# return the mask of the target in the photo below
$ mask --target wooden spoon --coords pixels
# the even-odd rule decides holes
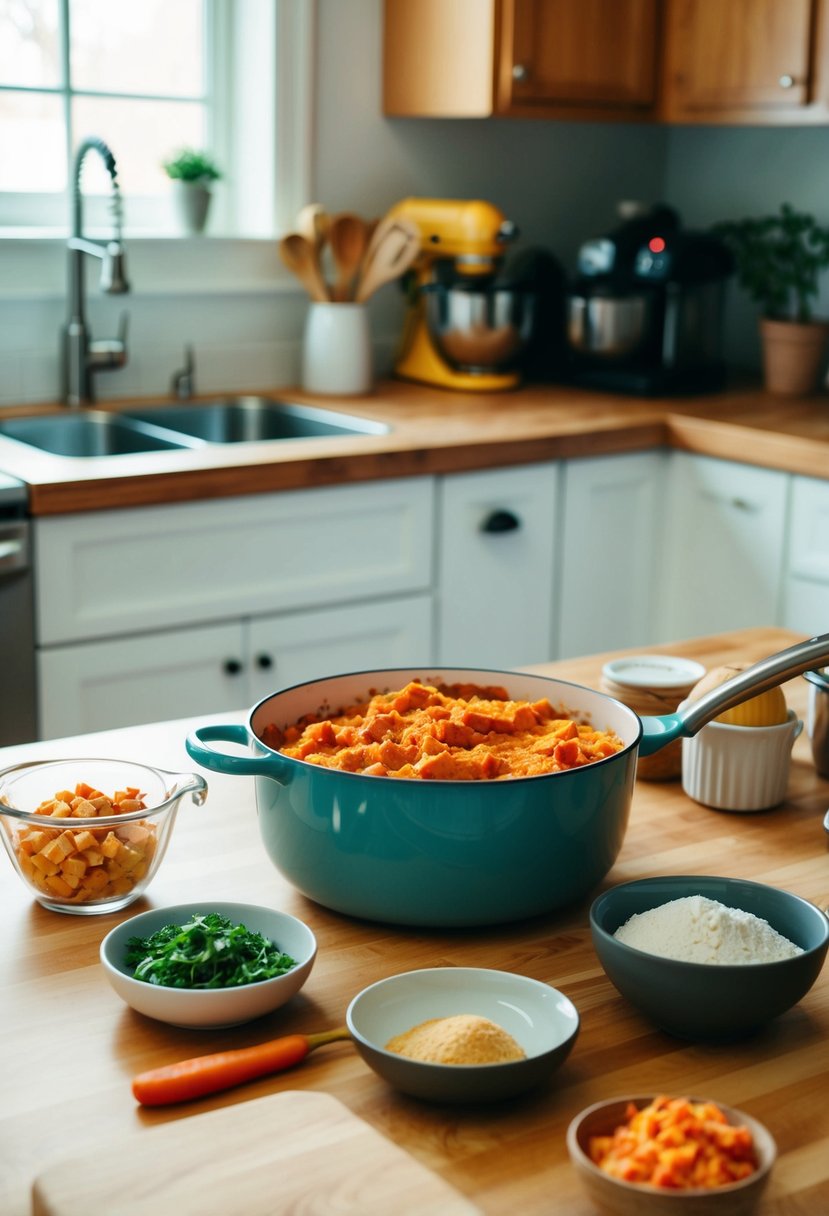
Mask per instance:
[[[363,302],[386,283],[402,275],[413,263],[420,252],[421,244],[420,230],[414,222],[404,219],[382,219],[376,228],[364,257],[354,298],[359,302]]]
[[[328,237],[336,273],[332,296],[335,301],[345,301],[353,298],[352,289],[353,281],[367,249],[369,241],[366,222],[358,215],[350,213],[340,213],[332,217]]]
[[[330,224],[330,218],[321,203],[309,203],[298,212],[295,224],[295,230],[309,240],[316,247],[318,254],[327,239]]]
[[[300,233],[289,233],[279,241],[279,250],[284,264],[302,283],[313,300],[320,302],[329,301],[331,297],[321,271],[317,252],[312,242]]]

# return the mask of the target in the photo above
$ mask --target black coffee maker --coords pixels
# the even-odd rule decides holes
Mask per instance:
[[[711,234],[683,229],[679,215],[672,208],[660,205],[623,215],[621,224],[607,235],[587,241],[578,252],[578,277],[567,292],[565,325],[568,350],[564,378],[570,382],[606,390],[641,395],[664,395],[710,391],[721,388],[726,376],[720,348],[725,282],[734,269],[731,255],[722,242]]]

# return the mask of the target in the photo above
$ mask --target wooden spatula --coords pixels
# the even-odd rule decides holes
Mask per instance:
[[[420,230],[414,222],[404,219],[381,219],[375,230],[361,265],[354,299],[359,302],[364,302],[382,286],[403,274],[414,262],[421,248]]]

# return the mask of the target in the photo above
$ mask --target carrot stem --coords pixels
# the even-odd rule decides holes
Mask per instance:
[[[187,1101],[236,1086],[265,1075],[289,1069],[302,1062],[311,1050],[326,1043],[350,1037],[345,1027],[312,1035],[290,1035],[250,1047],[196,1057],[141,1073],[132,1080],[132,1093],[139,1103],[149,1106],[173,1104]]]

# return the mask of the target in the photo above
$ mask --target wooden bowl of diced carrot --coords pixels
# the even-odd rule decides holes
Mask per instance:
[[[591,1105],[572,1120],[567,1131],[567,1143],[571,1161],[595,1207],[606,1216],[747,1216],[755,1211],[776,1156],[775,1140],[763,1125],[744,1112],[707,1099],[658,1095],[611,1099]]]
[[[201,775],[172,772],[122,760],[95,758],[74,758],[18,764],[0,772],[0,835],[17,873],[38,901],[50,910],[80,914],[108,913],[126,907],[144,892],[156,873],[166,849],[181,799],[189,793],[196,804],[204,802],[207,786]]]

